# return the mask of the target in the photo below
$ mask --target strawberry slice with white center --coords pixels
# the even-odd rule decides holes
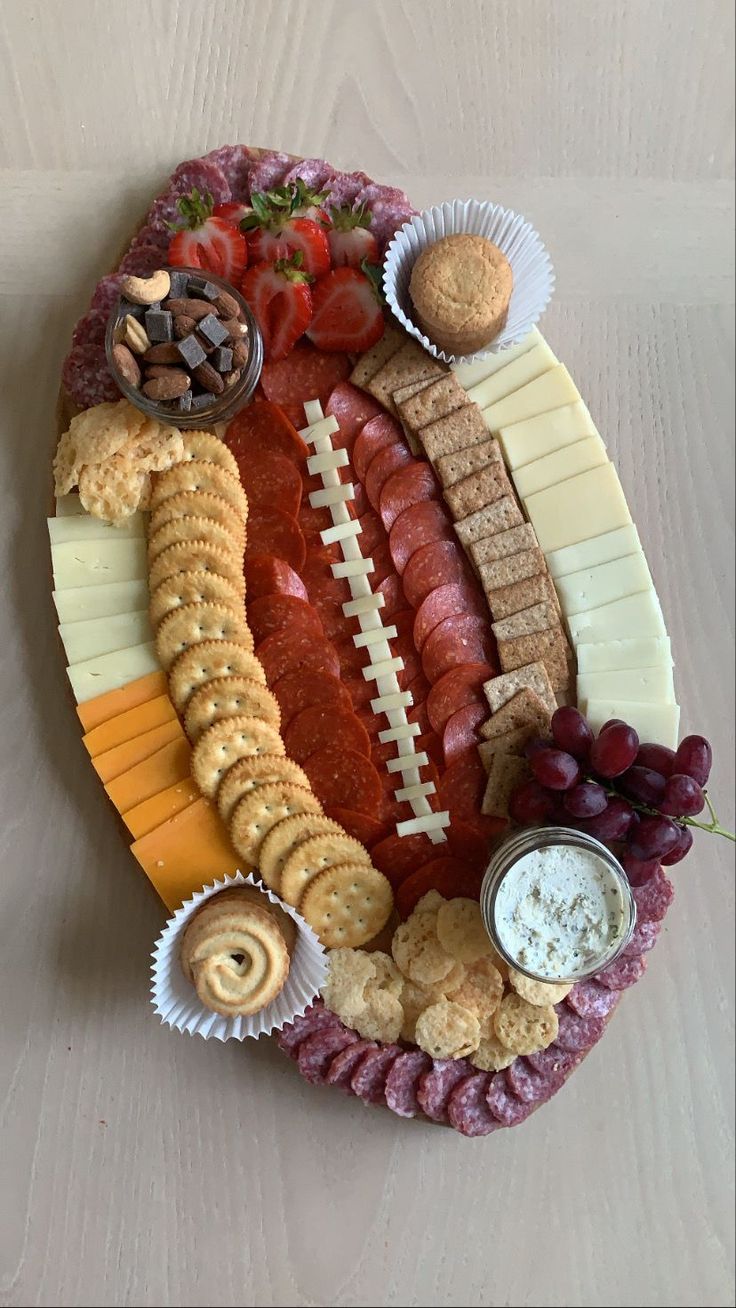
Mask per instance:
[[[312,293],[313,315],[307,334],[315,346],[326,351],[363,352],[376,343],[383,335],[385,324],[379,290],[380,269],[364,264],[364,268],[342,267],[334,269],[317,282]]]
[[[309,218],[294,215],[286,200],[281,194],[281,190],[296,194],[299,189],[295,186],[272,192],[256,193],[251,197],[252,211],[241,221],[241,231],[247,233],[250,263],[289,259],[295,253],[302,253],[302,268],[313,277],[319,277],[330,269],[330,251],[326,234],[318,223]]]
[[[372,265],[378,262],[378,246],[373,233],[369,230],[372,214],[364,204],[353,209],[348,205],[329,208],[327,212],[327,234],[333,267],[346,266],[360,268],[365,260]]]
[[[279,260],[274,263],[263,262],[250,267],[243,278],[241,289],[243,295],[256,317],[263,339],[265,356],[269,361],[284,359],[309,325],[312,315],[312,299],[309,283],[312,277],[304,270],[301,252],[297,252],[289,259]]]
[[[252,212],[251,206],[243,202],[232,201],[219,204],[214,207],[214,216],[223,219],[238,228],[240,223],[246,216]]]
[[[213,196],[209,193],[202,196],[195,187],[189,195],[181,198],[177,204],[183,220],[181,224],[172,224],[175,233],[169,242],[168,259],[171,265],[195,267],[213,272],[232,284],[238,284],[248,263],[247,244],[243,235],[232,223],[213,214]]]

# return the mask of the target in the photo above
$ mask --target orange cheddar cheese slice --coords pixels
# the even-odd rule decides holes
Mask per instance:
[[[136,765],[148,758],[167,744],[183,737],[184,734],[180,722],[176,718],[137,736],[104,752],[92,760],[93,765],[103,783],[107,783],[129,771]]]
[[[229,842],[226,829],[213,805],[205,798],[200,798],[175,816],[134,843],[131,850],[169,910],[173,912],[185,900],[204,886],[225,875],[233,875],[238,869],[239,859]]]
[[[122,817],[134,840],[138,840],[163,824],[200,798],[200,791],[195,783],[190,777],[130,808]]]
[[[155,728],[176,720],[177,715],[168,695],[160,695],[142,704],[137,705],[97,726],[83,736],[83,741],[92,759]]]
[[[77,711],[85,732],[90,732],[96,727],[114,717],[167,692],[167,682],[165,674],[161,671],[150,673],[133,681],[126,685],[86,701],[77,706]]]
[[[105,785],[106,792],[120,814],[124,814],[133,807],[171,787],[184,781],[190,776],[191,747],[183,734],[180,738],[169,743]]]

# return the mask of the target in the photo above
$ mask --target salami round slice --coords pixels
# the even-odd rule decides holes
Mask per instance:
[[[135,244],[126,253],[119,266],[119,273],[143,277],[149,277],[162,266],[166,259],[160,245],[150,244]]]
[[[405,193],[397,188],[387,187],[371,181],[359,192],[356,202],[365,205],[371,214],[370,227],[381,249],[385,248],[396,231],[416,213]]]
[[[299,512],[302,496],[302,482],[296,465],[282,453],[261,451],[257,458],[242,455],[238,462],[240,479],[247,496],[251,509],[258,507],[268,508],[277,505],[280,510],[296,518]]]
[[[378,1048],[375,1042],[362,1039],[358,1039],[348,1045],[334,1056],[324,1079],[325,1083],[337,1087],[349,1094],[353,1094],[350,1082],[354,1072],[365,1054]]]
[[[371,462],[380,451],[397,444],[403,446],[403,435],[402,430],[396,421],[386,413],[382,412],[365,423],[355,441],[352,454],[353,467],[359,479],[364,482]]]
[[[147,215],[146,224],[155,230],[166,234],[171,239],[171,230],[168,224],[181,222],[182,216],[178,206],[181,197],[190,195],[195,188],[203,195],[211,193],[215,205],[229,201],[231,197],[231,190],[226,178],[221,169],[212,161],[202,158],[185,161],[179,165],[171,177],[167,190],[154,201]]]
[[[87,346],[104,346],[109,312],[99,309],[91,308],[75,325],[72,335],[72,347]]]
[[[298,574],[284,560],[268,554],[253,554],[245,560],[244,571],[246,586],[246,594],[248,603],[266,596],[277,595],[291,596],[307,601],[308,595],[307,590]]]
[[[433,859],[436,848],[424,833],[419,833],[401,837],[394,832],[374,846],[371,853],[374,866],[384,873],[395,889],[410,875],[426,865]]]
[[[440,586],[468,581],[468,566],[462,553],[457,545],[451,541],[442,540],[423,546],[412,555],[403,573],[403,586],[407,601],[414,609],[418,609],[422,602],[429,594]]]
[[[256,192],[271,190],[282,185],[287,174],[293,166],[293,161],[287,154],[276,152],[267,152],[254,163],[249,174],[250,195]]]
[[[548,1101],[561,1087],[565,1079],[563,1072],[543,1074],[533,1069],[524,1057],[517,1057],[506,1070],[507,1087],[525,1104],[540,1104]]]
[[[605,1028],[605,1019],[599,1016],[593,1015],[585,1017],[578,1016],[568,1007],[563,1004],[557,1004],[556,1009],[558,1015],[559,1027],[556,1043],[562,1049],[572,1053],[583,1052],[591,1048],[600,1038]]]
[[[359,539],[359,545],[363,557],[369,557],[377,549],[385,544],[385,532],[381,521],[377,513],[370,508],[357,518],[361,527],[361,533]]]
[[[406,509],[399,515],[390,530],[389,543],[392,557],[397,573],[402,575],[409,560],[420,548],[437,540],[452,540],[454,537],[452,525],[442,505],[437,500],[422,500]]]
[[[458,1083],[449,1095],[447,1109],[449,1123],[456,1131],[467,1137],[477,1137],[489,1134],[499,1128],[499,1120],[491,1113],[486,1097],[487,1092],[491,1084],[491,1076],[486,1072],[475,1072]]]
[[[435,685],[445,673],[456,667],[466,666],[470,664],[485,663],[491,665],[494,658],[493,638],[487,622],[473,615],[454,615],[443,620],[427,638],[422,653],[422,667],[431,684]]]
[[[324,806],[337,806],[373,815],[381,802],[382,790],[380,776],[372,763],[361,754],[351,749],[338,748],[324,748],[312,754],[305,763],[304,767],[316,796]]]
[[[246,202],[250,197],[249,178],[257,159],[246,145],[226,145],[209,152],[204,158],[220,168],[230,187],[233,200]]]
[[[366,493],[373,508],[378,511],[381,498],[384,488],[396,472],[415,462],[414,457],[403,442],[396,442],[379,451],[370,462],[365,478]],[[382,512],[381,517],[386,522]]]
[[[328,198],[329,203],[336,206],[352,206],[360,193],[366,185],[371,184],[371,180],[365,173],[357,171],[349,173],[337,171],[327,184]]]
[[[62,383],[67,394],[80,409],[85,409],[101,403],[120,399],[120,393],[107,364],[104,341],[100,342],[75,345],[65,359],[62,369]]]
[[[567,1005],[579,1016],[583,1018],[593,1017],[605,1018],[615,1007],[619,999],[619,994],[600,985],[596,979],[577,982],[566,998]]]
[[[321,190],[334,175],[334,169],[324,159],[308,158],[295,163],[286,173],[280,185],[287,186],[301,179],[310,190],[316,191]]]
[[[288,629],[277,632],[270,636],[256,648],[256,654],[264,669],[268,684],[272,686],[289,673],[303,674],[318,672],[325,672],[339,678],[340,665],[334,646],[326,640],[316,640],[309,631]]]
[[[668,909],[674,898],[674,885],[661,866],[660,866],[650,879],[641,886],[634,887],[632,892],[637,906],[637,915],[638,921],[661,921],[665,916]]]
[[[322,749],[343,748],[351,750],[368,758],[370,754],[370,741],[364,728],[352,710],[340,709],[333,705],[315,705],[300,712],[283,731],[283,738],[287,755],[301,765],[313,754]]]
[[[612,991],[621,991],[628,988],[637,982],[643,975],[647,967],[647,960],[645,956],[629,957],[623,955],[597,975],[597,979],[601,985]]]
[[[476,817],[479,813],[487,781],[486,773],[479,755],[467,753],[448,766],[440,780],[439,795],[442,809],[448,809],[452,816],[456,815],[460,820]]]
[[[637,924],[631,939],[623,952],[625,957],[636,957],[650,951],[656,943],[661,930],[661,922],[653,920],[637,922]]]
[[[476,663],[449,669],[432,687],[427,697],[427,710],[430,722],[435,731],[441,735],[451,717],[461,709],[472,703],[485,703],[482,689],[483,683],[493,676],[493,668],[487,663]]]
[[[272,688],[281,710],[282,720],[282,730],[286,729],[291,721],[304,710],[313,706],[330,706],[338,710],[351,708],[350,698],[339,677],[328,671],[318,670],[310,672],[298,672],[288,673],[276,681]]]
[[[516,1125],[525,1120],[533,1110],[535,1103],[525,1103],[516,1096],[510,1089],[506,1075],[504,1071],[493,1074],[486,1092],[486,1102],[491,1114],[498,1124],[508,1127]]]
[[[323,638],[323,629],[316,610],[305,600],[288,595],[270,595],[252,601],[248,598],[247,609],[247,619],[256,645],[260,644],[276,632],[293,627],[308,631],[317,639]]]
[[[413,632],[415,645],[420,652],[432,631],[445,619],[452,616],[469,614],[482,617],[487,617],[487,607],[483,596],[472,582],[458,582],[440,586],[427,595],[416,612]],[[403,517],[398,520],[396,526],[402,521]]]
[[[228,425],[225,436],[225,442],[238,461],[258,460],[262,453],[268,454],[279,453],[296,464],[300,472],[305,468],[309,450],[292,423],[277,403],[261,400],[257,400],[239,412]]]
[[[347,833],[357,839],[370,851],[386,836],[387,830],[386,825],[374,816],[357,812],[338,806],[325,806],[325,814],[344,828]]]
[[[372,589],[382,594],[384,598],[384,604],[380,612],[385,625],[388,622],[395,614],[404,610],[406,603],[400,579],[393,573],[391,573],[378,584],[373,584]]]
[[[462,897],[478,899],[482,876],[465,866],[459,859],[448,855],[435,858],[401,882],[396,892],[396,907],[402,919],[408,917],[424,894],[433,889],[447,898]]]
[[[448,1100],[454,1088],[471,1074],[473,1069],[466,1059],[446,1060],[433,1060],[432,1067],[420,1077],[417,1089],[417,1102],[422,1112],[431,1120],[437,1122],[448,1122]]]
[[[246,558],[253,554],[271,554],[281,559],[298,572],[302,570],[306,557],[306,546],[304,537],[297,521],[293,516],[276,508],[257,507],[251,510],[248,517],[245,554]]]
[[[463,707],[451,716],[445,727],[442,738],[442,745],[445,762],[449,765],[469,750],[476,749],[479,742],[478,726],[488,717],[487,707],[478,703],[473,703]]]
[[[429,464],[414,459],[408,466],[400,469],[387,479],[380,494],[379,511],[387,531],[391,529],[402,512],[418,502],[436,500],[439,493],[437,481]]]
[[[280,1049],[296,1060],[299,1045],[308,1037],[327,1028],[345,1029],[337,1016],[319,1000],[309,1007],[303,1015],[295,1017],[291,1023],[287,1023],[277,1035],[277,1042]]]
[[[118,300],[120,294],[121,272],[105,275],[97,284],[90,303],[90,309],[97,310],[108,317]]]
[[[417,1095],[419,1079],[432,1065],[432,1059],[421,1051],[409,1051],[398,1055],[389,1069],[385,1083],[385,1096],[386,1104],[391,1111],[402,1117],[414,1117],[419,1110]]]
[[[402,1051],[398,1045],[386,1045],[365,1054],[353,1073],[351,1080],[351,1088],[354,1094],[360,1098],[367,1104],[379,1104],[385,1102],[385,1084],[389,1070]]]
[[[331,440],[334,447],[341,446],[351,451],[359,433],[366,423],[384,412],[380,403],[347,381],[339,384],[333,390],[325,407],[325,416],[334,416],[339,424],[339,432],[332,435]]]
[[[324,407],[336,385],[346,380],[351,370],[351,365],[347,354],[322,352],[306,342],[297,344],[284,360],[265,362],[261,375],[260,383],[266,398],[278,404],[287,411],[299,427],[306,426],[304,405],[307,401],[318,399]]]
[[[583,1056],[582,1052],[575,1053],[566,1051],[553,1044],[546,1049],[526,1056],[526,1060],[534,1070],[544,1076],[550,1075],[567,1077],[570,1073],[579,1063]]]
[[[168,249],[172,233],[168,230],[162,230],[145,223],[137,232],[128,249],[128,253],[143,246],[156,246],[161,252],[161,261],[160,266],[167,262]]]
[[[313,1084],[323,1084],[335,1055],[356,1042],[358,1037],[351,1030],[336,1028],[326,1028],[307,1037],[299,1046],[297,1060],[300,1073],[304,1079]]]

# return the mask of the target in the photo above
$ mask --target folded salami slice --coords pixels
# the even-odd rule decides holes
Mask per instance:
[[[414,1117],[419,1110],[417,1095],[419,1079],[432,1065],[431,1057],[418,1050],[401,1053],[394,1061],[388,1072],[385,1083],[385,1099],[388,1108],[397,1115],[404,1117]]]
[[[256,648],[256,654],[263,666],[268,684],[272,686],[288,673],[327,672],[339,678],[340,670],[339,660],[333,645],[326,640],[317,640],[307,631],[297,629],[279,631],[270,636]]]
[[[182,162],[171,176],[167,189],[153,203],[146,217],[146,225],[171,237],[170,223],[180,223],[182,216],[179,207],[179,202],[183,196],[189,196],[195,187],[202,195],[211,194],[215,205],[229,201],[231,197],[231,189],[221,168],[207,157]]]
[[[337,1016],[330,1010],[325,1007],[320,999],[306,1010],[304,1014],[296,1017],[292,1022],[285,1025],[278,1034],[277,1041],[279,1048],[296,1060],[299,1045],[310,1036],[327,1028],[335,1028],[341,1031],[345,1029]]]
[[[514,1126],[525,1120],[533,1110],[535,1103],[525,1103],[521,1100],[511,1091],[505,1071],[493,1074],[486,1095],[486,1102],[491,1114],[498,1124],[504,1126]]]
[[[282,595],[308,600],[307,589],[299,576],[290,565],[283,560],[272,555],[264,554],[251,554],[245,561],[244,570],[247,599],[249,603],[265,596]]]
[[[443,675],[453,668],[480,663],[491,664],[495,656],[493,637],[487,622],[482,618],[472,615],[452,615],[441,622],[428,637],[422,652],[422,667],[430,683],[434,686]]]
[[[252,508],[248,518],[245,553],[247,557],[253,554],[270,554],[281,559],[299,573],[303,567],[306,557],[306,543],[298,522],[293,516],[278,509],[261,506]]]
[[[556,1072],[551,1070],[544,1073],[535,1070],[524,1057],[517,1057],[505,1072],[508,1088],[523,1102],[529,1104],[540,1104],[548,1101],[563,1085],[566,1075],[560,1070]]]
[[[119,269],[120,274],[130,274],[142,277],[149,277],[166,262],[166,254],[159,244],[135,244],[128,251],[120,262]]]
[[[317,705],[301,710],[283,731],[283,739],[287,755],[298,763],[303,764],[318,750],[337,747],[352,750],[368,758],[370,754],[370,741],[367,733],[352,709],[339,708],[332,705]]]
[[[81,410],[101,403],[120,399],[120,393],[107,364],[104,340],[74,345],[65,360],[62,369],[62,383],[68,395]]]
[[[311,632],[315,639],[323,638],[323,629],[318,615],[313,606],[303,599],[288,595],[270,595],[247,602],[247,620],[257,646],[275,632],[294,627]]]
[[[314,158],[307,158],[300,161],[292,166],[286,173],[281,184],[286,186],[301,179],[310,190],[319,191],[327,184],[334,175],[334,170],[331,165],[322,159]]]
[[[472,1074],[473,1069],[466,1059],[448,1060],[433,1060],[432,1067],[420,1077],[417,1089],[417,1101],[420,1108],[427,1117],[436,1122],[448,1122],[448,1101],[452,1092],[459,1082],[466,1080]]]
[[[293,161],[288,155],[277,152],[266,152],[253,165],[249,174],[249,180],[250,194],[262,191],[270,190],[282,185],[287,174],[293,166]]]
[[[585,1051],[591,1048],[600,1038],[605,1028],[605,1020],[602,1016],[594,1015],[583,1017],[573,1013],[571,1009],[563,1003],[556,1005],[559,1024],[558,1034],[556,1038],[556,1044],[561,1048],[572,1053]]]
[[[661,930],[661,921],[651,920],[645,920],[638,922],[629,943],[623,952],[626,957],[636,957],[651,950],[655,945]]]
[[[385,1103],[385,1084],[388,1073],[392,1065],[402,1052],[398,1045],[385,1045],[377,1049],[365,1053],[352,1075],[351,1086],[353,1092],[367,1104]]]
[[[435,731],[442,734],[447,723],[453,715],[468,704],[485,702],[482,690],[483,684],[494,674],[491,665],[487,663],[469,663],[448,670],[432,687],[427,698],[427,708],[429,719]]]
[[[244,202],[250,199],[250,176],[257,160],[250,148],[244,145],[226,145],[209,152],[204,158],[219,167],[226,179],[231,190],[233,200]]]
[[[397,471],[415,463],[414,457],[403,442],[396,442],[378,451],[371,461],[365,477],[365,487],[368,498],[374,509],[378,511],[384,489]],[[382,520],[385,524],[385,516],[381,513]]]
[[[387,414],[382,412],[377,416],[368,420],[362,428],[355,441],[352,454],[353,467],[359,479],[365,481],[370,464],[380,451],[394,445],[404,446],[402,428]]]
[[[379,512],[388,532],[403,511],[420,501],[436,500],[439,493],[438,485],[430,465],[422,461],[413,460],[388,478],[383,486],[380,496]]]
[[[379,807],[382,795],[381,779],[376,769],[369,759],[351,749],[344,749],[338,744],[332,748],[324,748],[312,754],[305,763],[304,767],[316,796],[324,806],[338,806],[373,815]]]
[[[120,286],[123,275],[119,272],[104,276],[97,284],[90,303],[90,309],[98,311],[103,314],[106,322],[120,295]],[[75,342],[77,338],[77,330],[76,328],[72,338]]]
[[[485,1072],[476,1072],[458,1083],[450,1094],[447,1107],[448,1119],[451,1126],[461,1134],[468,1137],[476,1137],[489,1134],[500,1126],[500,1121],[490,1110],[486,1096],[493,1079]]]
[[[378,1048],[375,1042],[357,1038],[354,1042],[350,1043],[333,1057],[324,1079],[326,1084],[335,1086],[349,1094],[353,1093],[350,1082],[353,1074],[365,1054]]]
[[[406,509],[399,515],[391,528],[389,540],[391,555],[397,572],[402,575],[410,558],[422,547],[437,540],[453,540],[454,536],[452,524],[442,505],[437,500],[422,500]]]
[[[433,591],[439,587],[454,583],[461,583],[467,581],[469,577],[468,565],[462,552],[455,542],[447,540],[431,542],[417,550],[408,561],[402,578],[405,596],[408,602],[414,609],[418,609],[424,599]]]
[[[342,382],[335,387],[330,396],[325,409],[326,416],[334,416],[339,424],[339,431],[331,435],[331,442],[334,448],[342,447],[352,451],[357,437],[363,427],[371,420],[384,412],[381,405],[365,392],[354,386],[349,382]]]
[[[299,1046],[297,1058],[300,1073],[310,1084],[323,1084],[335,1055],[355,1043],[358,1038],[351,1030],[329,1027],[308,1036]]]

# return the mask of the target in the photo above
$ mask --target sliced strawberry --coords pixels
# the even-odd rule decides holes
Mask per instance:
[[[231,201],[219,204],[214,207],[214,216],[221,218],[237,227],[238,227],[243,218],[247,216],[251,211],[251,206],[243,202]]]
[[[327,234],[333,267],[344,266],[361,267],[364,261],[374,264],[378,263],[378,248],[376,240],[369,228],[372,213],[364,204],[355,209],[346,205],[330,208],[327,212]]]
[[[281,191],[297,193],[300,182],[291,187],[272,192],[256,193],[252,196],[252,211],[241,221],[241,230],[247,234],[251,263],[289,259],[295,252],[302,252],[304,270],[314,277],[323,275],[330,268],[330,252],[327,237],[321,226],[311,219],[293,214],[286,200],[280,201]]]
[[[213,214],[213,198],[211,194],[202,195],[194,188],[189,196],[181,197],[178,206],[183,222],[173,226],[175,233],[169,242],[168,258],[171,265],[196,267],[213,272],[235,285],[240,281],[248,262],[247,244],[243,235],[232,223]]]
[[[274,263],[262,262],[249,268],[242,281],[241,292],[254,313],[262,334],[266,359],[273,361],[284,359],[296,342],[304,333],[312,318],[312,299],[309,284],[310,276],[303,267],[302,255],[299,251],[289,259],[278,260]]]
[[[293,182],[265,193],[265,198],[271,210],[282,210],[290,217],[305,217],[318,222],[324,215],[324,211],[321,206],[326,197],[327,192],[320,192],[309,187],[300,177]]]
[[[313,317],[306,335],[320,349],[327,351],[363,352],[376,343],[383,335],[385,324],[381,305],[374,281],[367,269],[367,264],[365,270],[343,266],[330,272],[319,280],[313,290]]]

